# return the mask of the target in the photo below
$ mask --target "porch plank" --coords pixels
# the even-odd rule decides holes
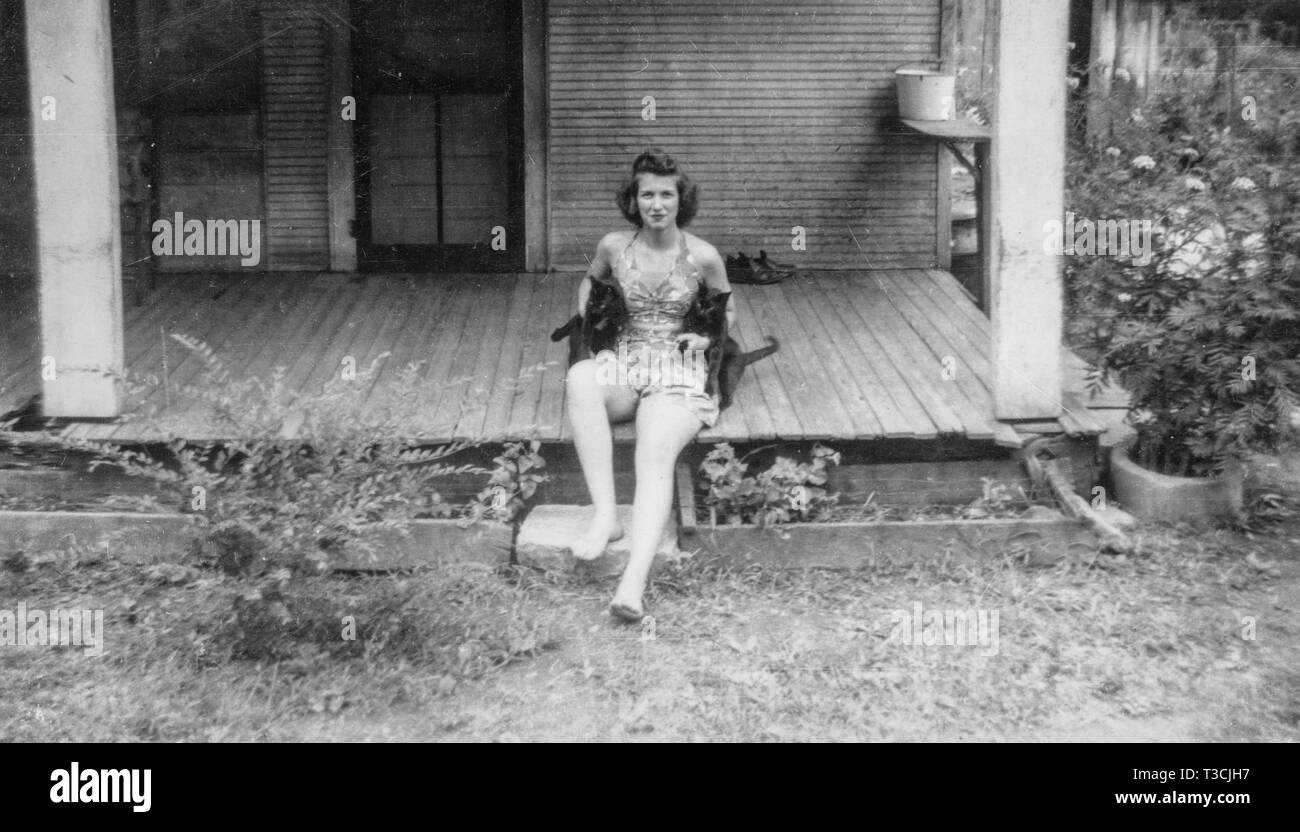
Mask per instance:
[[[391,308],[392,298],[384,286],[367,282],[358,284],[348,281],[342,288],[343,319],[330,331],[326,349],[321,352],[319,359],[309,369],[299,388],[310,394],[320,393],[329,381],[339,376],[345,355],[355,359],[358,372],[365,370],[364,354],[374,342],[375,336]]]
[[[439,404],[443,398],[452,394],[450,389],[464,384],[453,385],[450,376],[451,367],[457,355],[457,346],[465,332],[470,331],[478,298],[477,287],[466,279],[449,278],[452,287],[438,311],[439,325],[434,331],[433,339],[427,344],[426,351],[430,358],[422,367],[419,376],[420,381],[431,386],[426,411],[417,416],[412,428],[416,437],[431,441],[448,441],[455,424],[440,424],[438,420]]]
[[[515,280],[503,281],[492,275],[475,275],[464,278],[475,283],[474,304],[466,313],[473,321],[454,348],[455,354],[450,370],[448,387],[442,391],[435,413],[436,424],[447,426],[446,437],[453,440],[476,438],[466,435],[462,427],[467,413],[484,404],[495,370],[501,328],[504,324],[502,310],[507,308]]]
[[[942,297],[950,308],[955,310],[981,333],[990,339],[988,346],[991,353],[991,322],[988,316],[980,310],[976,303],[951,273],[935,269],[917,270],[926,275],[932,287],[937,291],[936,297]]]
[[[827,382],[830,386],[827,396],[838,400],[858,439],[875,439],[884,435],[884,426],[871,406],[868,396],[859,386],[857,376],[843,359],[821,320],[820,314],[807,300],[800,287],[810,279],[802,275],[795,275],[782,284],[783,294],[797,315],[799,328],[812,347],[809,363],[824,370]]]
[[[420,280],[408,291],[402,301],[409,307],[409,313],[400,328],[393,331],[387,343],[392,353],[380,366],[367,392],[367,396],[374,396],[390,384],[396,384],[401,371],[410,364],[420,365],[425,360],[425,348],[435,327],[439,325],[438,310],[454,284],[448,281],[429,277]]]
[[[288,365],[284,376],[286,388],[302,392],[307,391],[308,385],[318,374],[318,369],[325,359],[326,345],[332,342],[348,317],[358,311],[359,295],[355,287],[344,276],[323,276],[312,289],[318,294],[319,301],[301,323],[301,332],[307,336],[315,336],[303,342],[294,360]]]
[[[373,364],[377,376],[391,356],[380,360],[381,354],[392,349],[396,332],[405,324],[411,313],[417,291],[410,276],[390,277],[381,276],[367,280],[365,284],[356,287],[356,292],[377,291],[382,295],[379,306],[369,313],[366,324],[356,332],[350,350],[344,356],[350,355],[355,359],[357,372],[369,371]],[[333,371],[320,376],[321,386],[338,377],[341,368],[335,367]]]
[[[843,306],[856,312],[865,331],[876,338],[886,360],[905,382],[909,390],[921,405],[928,419],[940,434],[959,434],[963,432],[963,422],[943,396],[937,391],[918,365],[918,361],[927,361],[928,347],[898,316],[878,277],[854,275],[846,279],[846,286],[866,291],[844,291]],[[938,365],[936,361],[932,368],[934,378],[938,379]]]
[[[915,302],[910,290],[896,272],[884,272],[884,278],[893,289],[891,298],[898,311],[941,355],[940,360],[950,356],[956,363],[956,376],[950,380],[944,380],[945,385],[956,387],[962,398],[951,399],[958,407],[964,398],[968,407],[961,417],[967,422],[967,435],[973,438],[992,439],[993,431],[991,421],[987,415],[994,394],[981,381],[992,369],[984,357],[971,353],[974,347],[961,343],[956,325],[940,326],[938,322]],[[970,433],[974,428],[982,428],[979,433]]]
[[[977,357],[982,366],[991,368],[991,343],[967,317],[961,310],[963,306],[948,301],[930,281],[923,271],[916,270],[889,272],[895,286],[901,288],[917,309],[945,333],[970,356]],[[987,391],[990,382],[981,370],[976,375]]]
[[[200,314],[199,307],[206,304],[208,298],[205,292],[207,284],[191,276],[187,279],[168,276],[159,278],[159,285],[152,295],[155,299],[139,316],[128,320],[124,327],[124,345],[128,370],[148,372],[138,366],[149,349],[157,343],[156,332],[160,326],[165,327],[186,311],[196,315]],[[240,294],[253,291],[249,285],[236,289],[236,297],[223,296],[222,300],[228,304]]]
[[[462,398],[452,438],[459,440],[471,440],[485,437],[483,430],[489,406],[498,385],[512,381],[499,375],[505,351],[502,342],[503,336],[508,337],[511,323],[517,313],[518,287],[525,278],[516,275],[507,277],[486,276],[480,288],[482,306],[487,320],[480,319],[478,328],[461,348],[471,343],[475,345],[475,354],[466,395]]]
[[[514,399],[526,385],[527,380],[520,375],[531,320],[538,320],[538,311],[534,304],[538,289],[536,277],[525,275],[517,277],[509,308],[504,335],[497,358],[494,383],[489,386],[489,394],[481,424],[471,435],[500,438],[507,441],[522,438],[507,434]],[[535,335],[542,327],[535,325],[531,329]]]
[[[889,336],[886,346],[892,360],[908,380],[913,389],[936,418],[950,418],[958,425],[954,433],[969,435],[972,430],[992,435],[983,414],[972,412],[972,407],[959,388],[941,378],[943,350],[926,336],[933,334],[932,330],[919,331],[903,312],[901,299],[883,271],[873,271],[871,277],[881,290],[877,300],[882,306],[879,319]]]
[[[358,372],[374,366],[374,372],[362,394],[367,395],[374,391],[379,379],[385,375],[385,371],[392,369],[397,352],[409,347],[408,338],[404,336],[424,301],[437,292],[437,287],[417,288],[414,277],[405,276],[399,280],[387,279],[384,283],[384,290],[387,296],[384,310],[380,315],[382,322],[373,340],[356,354]]]
[[[542,387],[547,378],[547,360],[554,360],[551,356],[549,331],[564,321],[571,305],[567,293],[556,290],[560,281],[551,275],[534,279],[535,288],[529,317],[545,322],[544,326],[529,326],[520,361],[520,371],[529,373],[511,397],[509,412],[504,432],[519,439],[544,438],[545,431],[540,419],[540,407]],[[560,359],[562,364],[567,364],[567,359]]]
[[[153,373],[159,376],[160,386],[140,397],[128,397],[123,406],[129,413],[143,408],[152,395],[163,387],[162,361],[163,339],[167,337],[169,326],[182,319],[202,321],[208,298],[204,291],[208,283],[194,276],[185,279],[169,276],[160,276],[155,290],[136,316],[124,316],[124,343],[125,367],[129,377]],[[113,421],[73,423],[65,428],[62,435],[74,439],[132,441],[139,435],[152,435],[155,429],[141,422]],[[168,365],[168,374],[179,365],[184,349],[175,341],[177,362]],[[226,320],[231,310],[224,310],[215,317]],[[234,298],[237,302],[245,292],[237,292]],[[209,317],[209,323],[215,325],[216,321]],[[251,287],[243,287],[246,291],[251,292]]]
[[[265,295],[252,280],[246,284],[234,286],[228,300],[225,295],[217,302],[204,293],[180,311],[189,315],[158,320],[158,331],[141,330],[137,333],[144,351],[134,363],[128,363],[129,370],[147,372],[154,368],[159,371],[161,383],[138,403],[141,413],[152,407],[165,406],[171,392],[178,394],[171,415],[176,417],[190,407],[178,393],[201,371],[204,363],[201,357],[172,339],[170,334],[177,332],[199,340],[214,349],[214,355],[234,373],[247,372],[248,365],[238,357],[242,339],[260,331],[261,322],[274,318],[272,313],[281,301],[294,300],[294,291],[281,287],[271,287]],[[113,441],[141,441],[154,433],[154,428],[143,420],[125,422],[110,435]],[[193,438],[207,438],[210,429],[190,417],[178,419],[176,429],[184,435],[196,434]],[[163,358],[168,358],[166,375],[162,375]]]
[[[564,275],[556,274],[548,277],[550,281],[552,316],[547,322],[547,337],[544,356],[547,365],[540,379],[539,397],[536,406],[536,416],[542,438],[559,442],[565,434],[565,379],[568,367],[567,342],[553,343],[549,341],[549,331],[572,316],[577,304],[576,281]]]
[[[941,378],[938,383],[957,390],[959,395],[949,398],[966,423],[966,434],[973,438],[984,439],[993,438],[992,420],[990,415],[992,393],[981,385],[980,380],[989,369],[987,360],[971,354],[970,347],[963,349],[951,328],[943,328],[915,304],[908,290],[901,285],[896,273],[885,272],[884,277],[892,288],[891,299],[902,316],[926,341],[939,357],[939,361],[951,356],[955,363],[955,377],[949,381]]]
[[[1068,435],[1093,435],[1104,433],[1107,429],[1107,425],[1093,415],[1078,393],[1071,391],[1067,391],[1062,394],[1063,413],[1057,420]]]
[[[753,286],[761,310],[776,336],[792,343],[803,342],[800,350],[774,356],[782,364],[782,377],[787,385],[787,392],[799,411],[799,417],[808,438],[827,439],[854,434],[855,429],[843,403],[836,394],[836,385],[820,362],[814,359],[809,343],[809,334],[803,333],[782,285]]]
[[[828,312],[810,299],[807,289],[813,278],[797,275],[783,283],[785,292],[800,315],[803,328],[818,351],[818,357],[835,381],[837,392],[845,403],[857,428],[857,439],[873,439],[888,436],[898,437],[909,433],[907,422],[892,408],[876,407],[870,387],[863,382],[861,365],[856,368],[846,360],[840,342],[848,336],[841,328],[835,327]],[[884,422],[889,418],[889,428]]]
[[[931,439],[938,435],[938,430],[921,403],[912,392],[908,383],[898,372],[854,310],[845,307],[840,285],[831,285],[824,276],[818,276],[804,286],[814,306],[824,310],[823,320],[850,366],[857,366],[867,379],[864,383],[869,387],[873,379],[878,393],[871,399],[883,414],[891,414],[884,423],[900,437]]]
[[[771,422],[772,438],[800,436],[804,431],[783,378],[782,366],[784,360],[788,360],[791,352],[799,349],[798,343],[785,339],[783,348],[768,360],[753,367],[752,379],[759,384]],[[740,291],[732,293],[737,305],[737,314],[745,322],[742,327],[747,327],[755,336],[750,343],[763,343],[761,336],[768,334],[778,335],[761,317],[747,292]]]

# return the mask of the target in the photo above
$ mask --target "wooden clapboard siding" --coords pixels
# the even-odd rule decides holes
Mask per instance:
[[[797,0],[779,5],[726,0],[708,4],[661,0],[629,5],[605,0],[555,0],[548,5],[550,247],[553,265],[560,269],[584,268],[598,238],[620,222],[612,198],[636,152],[655,144],[674,154],[702,188],[702,208],[692,229],[724,251],[769,249],[804,266],[839,268],[931,264],[935,256],[935,147],[889,128],[896,111],[893,70],[902,64],[938,59],[941,0],[852,0]],[[791,251],[791,228],[806,228],[807,251]],[[654,97],[655,120],[642,119],[644,97]]]
[[[231,274],[202,279],[164,275],[141,307],[126,307],[126,365],[132,374],[152,373],[169,380],[130,406],[160,408],[162,424],[191,439],[228,438],[185,389],[202,381],[202,362],[168,336],[179,331],[205,341],[235,377],[266,377],[282,366],[284,389],[311,392],[339,376],[349,357],[361,373],[377,360],[380,370],[361,391],[368,401],[383,401],[406,364],[417,364],[419,406],[408,416],[411,438],[572,441],[565,411],[566,343],[551,343],[548,334],[574,310],[577,281],[573,275],[370,276],[359,282],[342,275],[316,274],[294,280]],[[781,338],[780,352],[747,368],[733,403],[714,428],[701,432],[700,441],[933,439],[946,436],[988,441],[1000,436],[990,392],[992,327],[951,275],[941,270],[809,271],[775,286],[736,285],[737,337],[747,350],[761,346],[768,334]],[[34,292],[15,283],[0,290],[0,413],[40,390],[38,351],[33,342]],[[1063,350],[1069,373],[1060,425],[1073,432],[1098,433],[1104,428],[1088,409],[1124,407],[1124,392],[1112,386],[1099,400],[1083,395],[1081,360]],[[67,428],[72,436],[127,442],[161,438],[146,421],[78,423]],[[617,442],[633,441],[635,428],[628,423],[613,430]],[[953,356],[956,377],[943,378],[943,357]]]
[[[324,269],[329,267],[328,119],[330,95],[329,27],[307,0],[262,0],[263,65],[262,69],[265,154],[265,250],[268,269]]]

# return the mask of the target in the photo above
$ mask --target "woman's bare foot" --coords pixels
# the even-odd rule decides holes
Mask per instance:
[[[607,518],[598,516],[593,519],[586,533],[571,545],[570,549],[574,557],[581,560],[594,560],[602,555],[608,543],[623,537],[624,531],[617,517]]]
[[[636,623],[644,617],[644,610],[640,600],[628,601],[616,597],[609,606],[609,611],[612,616],[628,623]]]

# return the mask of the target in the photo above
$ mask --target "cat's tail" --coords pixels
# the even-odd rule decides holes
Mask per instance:
[[[765,336],[769,346],[767,346],[737,355],[734,360],[734,363],[742,367],[769,356],[777,352],[780,346],[778,339],[772,336]]]
[[[558,342],[577,330],[581,327],[582,319],[582,315],[576,314],[563,325],[552,332],[550,338],[552,342]]]

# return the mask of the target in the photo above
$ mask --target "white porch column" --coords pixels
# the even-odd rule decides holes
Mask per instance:
[[[990,275],[995,414],[998,419],[1045,419],[1059,416],[1062,387],[1063,282],[1061,258],[1044,253],[1045,222],[1062,219],[1065,151],[1065,119],[1069,0],[1001,0],[998,14],[990,169],[987,175],[992,228],[985,255],[986,274]]]
[[[34,162],[42,351],[43,411],[46,416],[95,418],[121,414],[121,384],[101,371],[124,371],[121,291],[121,250],[116,127],[111,56],[109,0],[27,0],[25,5]]]

